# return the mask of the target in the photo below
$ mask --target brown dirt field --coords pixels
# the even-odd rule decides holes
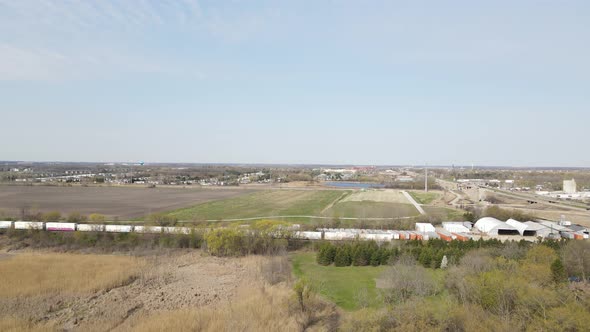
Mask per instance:
[[[258,257],[236,258],[217,258],[206,255],[199,251],[171,251],[166,254],[141,258],[148,263],[145,268],[125,284],[97,291],[73,294],[62,292],[32,296],[0,297],[0,330],[11,327],[14,329],[46,326],[51,330],[87,331],[129,330],[137,317],[147,317],[160,312],[194,309],[204,307],[213,307],[226,303],[234,297],[240,285],[256,282],[260,265],[264,258]],[[87,255],[89,258],[106,256]],[[38,278],[43,279],[43,273]]]
[[[110,218],[129,219],[140,217],[151,213],[177,209],[209,201],[228,198],[248,193],[252,191],[237,188],[225,189],[177,188],[149,188],[127,187],[68,187],[46,186],[0,186],[0,209],[7,215],[20,216],[21,208],[26,206],[29,213],[58,211],[65,215],[75,211],[84,214],[100,213]]]

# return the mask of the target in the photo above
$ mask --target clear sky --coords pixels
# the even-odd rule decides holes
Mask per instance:
[[[195,162],[245,163],[446,164],[529,166],[590,166],[590,1],[317,1],[232,1],[96,0],[92,1],[40,0],[0,0],[0,160]]]

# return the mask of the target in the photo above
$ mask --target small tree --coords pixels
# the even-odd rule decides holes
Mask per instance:
[[[90,214],[88,219],[92,222],[103,222],[107,219],[106,218],[104,215],[96,213],[92,213],[94,214]]]
[[[73,222],[74,223],[84,221],[87,219],[86,216],[78,212],[73,212],[69,214],[66,220],[69,222]]]
[[[61,218],[61,213],[57,211],[51,211],[53,212],[48,212],[44,214],[43,215],[43,221],[48,222],[52,222],[59,221]]]
[[[567,274],[564,266],[561,260],[562,259],[556,258],[551,265],[551,270],[554,282],[558,283],[563,282],[567,279]]]

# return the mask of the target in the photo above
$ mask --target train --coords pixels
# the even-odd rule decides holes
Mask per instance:
[[[139,225],[87,224],[63,222],[12,221],[0,221],[0,231],[9,229],[22,230],[39,230],[53,232],[100,232],[115,233],[168,234],[191,234],[194,229],[187,227],[172,227]],[[437,233],[425,233],[414,231],[376,230],[350,229],[341,229],[323,228],[316,231],[298,231],[294,230],[288,233],[290,238],[305,240],[321,240],[336,241],[359,240],[372,240],[378,242],[389,242],[395,240],[426,240],[436,238],[440,238]],[[271,233],[276,237],[286,237],[285,232]]]
[[[129,233],[133,232],[138,233],[156,233],[179,234],[191,234],[191,228],[185,227],[170,227],[135,225],[94,224],[84,224],[64,222],[48,222],[26,221],[0,221],[0,230],[14,229],[17,230],[39,230],[55,232],[72,232],[76,231],[83,232],[99,232],[122,233]]]

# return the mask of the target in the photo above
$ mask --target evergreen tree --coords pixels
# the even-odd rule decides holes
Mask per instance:
[[[326,266],[331,264],[334,262],[335,252],[336,254],[336,249],[333,245],[329,243],[325,243],[320,247],[316,257],[316,260],[318,264]]]
[[[373,266],[379,266],[381,263],[381,251],[377,250],[375,250],[372,255],[371,257],[370,264]]]
[[[351,264],[351,260],[349,246],[345,245],[346,246],[341,246],[337,248],[335,257],[334,262],[335,266],[341,267],[348,266]]]
[[[556,283],[563,282],[567,279],[567,275],[565,269],[565,268],[561,260],[561,259],[558,258],[554,260],[554,261],[551,265],[551,270],[553,277],[553,279]]]

